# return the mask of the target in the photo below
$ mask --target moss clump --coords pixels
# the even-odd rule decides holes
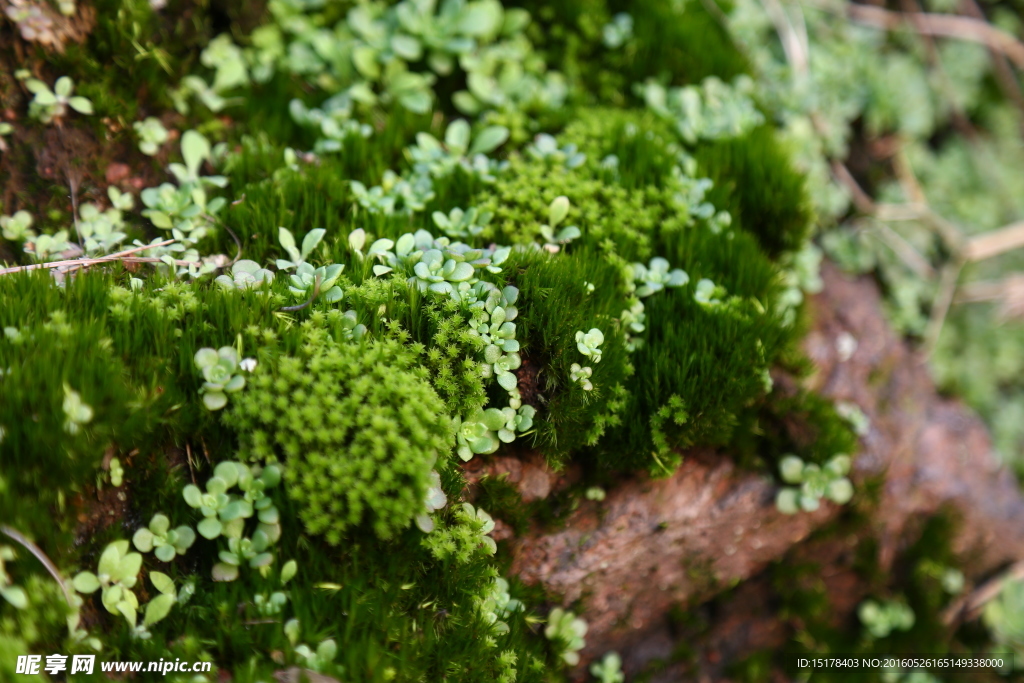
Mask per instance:
[[[633,370],[625,341],[625,331],[621,325],[623,284],[620,269],[589,251],[580,250],[556,259],[537,254],[520,258],[514,279],[521,292],[523,336],[529,341],[523,352],[530,362],[529,367],[544,370],[531,377],[523,371],[521,384],[530,383],[538,397],[530,399],[547,408],[537,429],[537,443],[550,458],[559,461],[581,448],[596,445],[610,428],[619,425],[628,394],[627,381]],[[591,361],[578,350],[576,334],[598,328],[604,336],[600,363]],[[572,364],[591,367],[590,390],[572,379]]]
[[[739,138],[721,140],[702,145],[694,151],[701,173],[712,179],[715,184],[708,197],[717,208],[729,211],[738,225],[756,235],[767,252],[774,257],[797,250],[804,244],[811,226],[813,215],[803,175],[794,168],[792,160],[772,128],[762,126]]]
[[[251,381],[253,387],[238,399],[227,421],[242,435],[242,455],[257,460],[285,459],[288,495],[298,503],[299,515],[311,533],[323,534],[331,544],[338,544],[349,529],[365,521],[380,537],[389,538],[423,511],[431,470],[439,457],[443,458],[453,449],[453,429],[443,403],[427,382],[425,370],[416,364],[416,356],[395,341],[380,341],[363,345],[314,343],[298,357],[284,357],[272,371],[257,372]]]

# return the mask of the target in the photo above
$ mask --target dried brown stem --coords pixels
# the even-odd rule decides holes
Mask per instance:
[[[891,11],[876,7],[860,4],[852,3],[847,5],[847,14],[853,21],[887,30],[896,30],[907,24],[923,35],[948,37],[982,44],[990,49],[1006,56],[1018,69],[1024,69],[1024,45],[1009,33],[994,27],[983,20],[955,15],[920,13],[913,17],[905,13]]]
[[[996,577],[984,583],[973,591],[953,602],[942,614],[943,624],[950,625],[961,619],[969,621],[977,617],[986,604],[999,595],[1006,582],[1024,579],[1024,561],[1013,563],[1008,570]]]
[[[118,261],[132,263],[164,263],[161,259],[153,257],[135,257],[130,255],[146,250],[171,244],[177,240],[172,239],[158,243],[134,248],[103,257],[73,259],[0,269],[0,275],[43,269],[65,268],[76,269],[104,263],[109,263]],[[186,266],[199,264],[191,261],[175,260],[175,265]]]
[[[1024,246],[1024,220],[974,237],[968,240],[964,248],[965,258],[970,261],[981,261],[1020,247]]]
[[[0,525],[0,531],[23,546],[44,566],[61,588],[69,605],[74,607],[71,595],[67,587],[56,566],[40,548],[19,532],[5,525]]]

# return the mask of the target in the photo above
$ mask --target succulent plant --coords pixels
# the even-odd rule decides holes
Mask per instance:
[[[296,296],[300,298],[308,297],[318,278],[320,280],[318,300],[330,303],[334,303],[342,300],[344,296],[341,286],[335,285],[345,265],[333,264],[316,268],[304,261],[299,263],[295,273],[290,276],[289,290]]]
[[[64,76],[57,79],[52,90],[41,80],[30,78],[25,80],[25,88],[35,95],[29,106],[29,115],[45,124],[49,123],[66,115],[68,106],[81,114],[92,115],[93,111],[92,103],[89,99],[79,96],[72,96],[74,84],[70,77]]]
[[[873,600],[865,600],[858,608],[858,616],[873,638],[884,638],[897,630],[906,631],[913,627],[915,620],[915,616],[913,610],[903,602],[893,601],[877,602]]]
[[[173,580],[165,574],[157,571],[151,571],[149,575],[150,581],[157,590],[159,594],[153,598],[147,603],[143,622],[143,627],[151,626],[167,616],[174,604],[178,601]]]
[[[188,525],[181,525],[174,529],[170,529],[170,521],[165,515],[158,513],[152,518],[148,527],[142,527],[135,532],[132,541],[137,550],[143,553],[153,551],[157,558],[164,562],[171,562],[176,555],[182,554],[192,546],[196,537],[195,533]]]
[[[632,38],[633,34],[633,19],[628,13],[617,13],[612,19],[612,21],[604,26],[602,30],[602,39],[605,46],[610,49],[616,49],[622,46]]]
[[[481,508],[475,507],[467,502],[463,502],[461,507],[465,514],[476,522],[479,526],[480,541],[489,554],[494,555],[497,551],[497,546],[495,541],[488,535],[495,529],[495,523],[491,515]]]
[[[244,259],[237,261],[232,267],[230,276],[226,274],[218,276],[215,280],[217,284],[226,289],[248,289],[259,288],[265,283],[271,283],[274,279],[274,273],[262,267],[255,261]]]
[[[281,479],[281,469],[276,463],[262,468],[250,467],[236,461],[224,461],[215,467],[213,476],[207,481],[205,494],[197,486],[190,484],[184,488],[183,493],[186,503],[203,514],[204,519],[197,527],[198,533],[208,539],[214,539],[222,535],[237,538],[242,536],[245,520],[257,513],[260,523],[258,530],[263,532],[272,543],[280,536],[279,514],[270,497],[266,495],[266,490],[277,486]],[[227,492],[237,485],[242,495]]]
[[[585,645],[584,638],[588,629],[587,622],[570,611],[557,607],[550,612],[544,634],[549,640],[556,641],[561,648],[560,655],[563,660],[571,666],[576,666],[579,662],[579,652]]]
[[[121,230],[125,227],[122,210],[130,210],[134,203],[132,194],[120,192],[116,187],[110,186],[107,191],[113,207],[102,212],[93,203],[84,203],[79,208],[79,219],[77,223],[77,230],[83,241],[82,245],[86,254],[108,253],[127,238],[127,234]]]
[[[65,384],[64,389],[65,397],[63,403],[63,410],[65,414],[65,429],[68,433],[73,435],[78,433],[84,425],[90,422],[93,416],[93,409],[81,399],[79,393],[75,391]]]
[[[139,139],[139,149],[146,155],[153,156],[158,152],[161,145],[168,140],[169,134],[167,130],[159,119],[154,117],[148,117],[144,120],[135,122],[133,125],[135,132]]]
[[[210,348],[202,348],[197,351],[194,358],[195,364],[202,374],[205,381],[201,390],[204,404],[209,410],[214,411],[222,409],[227,403],[228,399],[227,394],[239,391],[245,386],[245,377],[239,374],[235,374],[239,367],[238,352],[232,347],[225,346],[217,350]]]
[[[521,356],[517,353],[502,353],[501,347],[493,344],[484,348],[484,359],[481,365],[482,375],[486,378],[494,377],[498,384],[504,389],[511,392],[517,388],[518,379],[513,371],[521,367]]]
[[[514,612],[523,608],[522,603],[518,600],[511,598],[508,581],[500,577],[495,577],[489,591],[481,598],[477,598],[477,607],[485,622],[494,626],[496,632],[500,634],[509,632],[509,627],[503,620]]]
[[[211,540],[221,536],[227,537],[227,549],[220,552],[221,561],[213,567],[213,579],[220,581],[234,581],[238,575],[238,568],[244,561],[252,567],[265,567],[273,562],[274,556],[267,549],[279,540],[281,533],[279,512],[266,492],[280,483],[282,474],[280,466],[271,464],[264,467],[250,466],[234,461],[224,461],[215,467],[213,476],[207,481],[205,494],[195,485],[187,485],[182,493],[186,503],[201,512],[205,518],[196,526],[199,534]],[[244,537],[245,522],[255,515],[259,522],[251,537]],[[242,495],[228,492],[237,486]]]
[[[109,544],[99,558],[97,573],[82,571],[74,577],[72,583],[77,592],[89,595],[102,587],[102,603],[109,613],[123,615],[133,627],[136,625],[138,601],[131,589],[135,586],[142,561],[142,554],[129,552],[129,540],[119,540]]]
[[[474,277],[475,271],[473,265],[465,261],[458,261],[452,258],[446,258],[444,253],[437,249],[430,249],[424,253],[420,260],[414,267],[414,276],[410,279],[410,283],[416,285],[420,291],[429,291],[451,295],[455,299],[460,300],[459,284],[466,283]]]
[[[581,236],[581,230],[576,226],[568,226],[562,229],[556,234],[555,229],[567,217],[570,207],[570,200],[563,195],[555,198],[549,206],[548,217],[548,223],[540,225],[539,232],[545,240],[545,249],[553,253],[558,252],[562,246]]]
[[[636,350],[642,346],[643,342],[642,338],[635,336],[645,331],[646,317],[644,304],[640,300],[633,298],[629,309],[624,309],[620,315],[619,321],[626,331],[626,349],[631,352]]]
[[[430,533],[434,528],[434,524],[433,519],[429,516],[434,512],[442,508],[447,504],[447,498],[441,486],[440,477],[436,470],[431,472],[430,479],[430,483],[424,503],[426,511],[416,516],[415,521],[416,525],[425,533]]]
[[[300,660],[305,668],[321,673],[325,672],[331,667],[337,652],[337,645],[333,639],[326,639],[320,643],[315,651],[314,651],[305,644],[301,644],[295,647],[294,651],[296,655]]]
[[[840,505],[849,502],[853,494],[852,484],[846,476],[850,470],[851,458],[844,454],[837,454],[823,467],[813,464],[806,464],[798,457],[791,455],[785,456],[780,462],[780,473],[784,481],[800,487],[783,487],[777,494],[776,505],[779,510],[787,514],[794,514],[800,510],[811,511],[817,510],[820,505],[820,498],[825,497]]]
[[[432,215],[432,219],[435,225],[449,237],[463,239],[479,235],[489,223],[493,217],[493,212],[480,212],[475,208],[470,208],[465,211],[457,207],[450,211],[447,215],[439,211],[435,211]]]
[[[31,229],[33,222],[33,217],[28,211],[20,210],[10,216],[4,215],[0,217],[0,229],[4,238],[16,242],[23,242],[34,238],[35,234]]]
[[[568,169],[573,169],[583,165],[586,160],[586,155],[577,151],[577,146],[571,143],[559,148],[557,141],[553,136],[542,132],[535,138],[533,143],[526,148],[527,155],[535,159],[542,160],[551,164],[561,164]]]
[[[274,560],[274,555],[266,550],[273,542],[263,530],[257,530],[252,538],[238,537],[228,538],[228,549],[220,551],[218,556],[221,561],[213,565],[212,574],[214,580],[229,582],[238,578],[240,565],[245,561],[251,567],[256,568],[269,566]]]
[[[570,378],[572,382],[579,383],[585,391],[590,391],[593,389],[593,385],[590,380],[592,373],[592,368],[588,366],[582,367],[577,363],[573,363],[570,368]]]
[[[598,328],[593,328],[587,332],[577,331],[575,338],[579,352],[596,363],[600,362],[602,355],[601,345],[604,341],[604,335]]]
[[[115,487],[120,487],[123,482],[124,471],[118,458],[112,458],[110,462],[110,469],[109,471],[111,484]]]
[[[633,278],[638,284],[636,291],[636,296],[643,298],[651,295],[667,287],[679,287],[685,285],[690,281],[687,273],[681,269],[670,270],[670,264],[666,259],[659,257],[654,257],[646,267],[640,263],[635,263],[631,265]]]
[[[278,259],[276,263],[278,269],[285,270],[296,268],[306,261],[322,240],[326,231],[321,228],[310,230],[302,240],[301,250],[296,247],[295,238],[287,228],[279,227],[279,242],[289,256],[291,260]]]
[[[719,306],[723,304],[723,297],[728,296],[725,288],[717,285],[711,280],[705,278],[698,281],[695,289],[694,298],[697,303],[707,308]]]
[[[624,683],[625,679],[625,675],[621,669],[622,661],[620,656],[615,652],[609,652],[598,662],[594,662],[590,667],[590,673],[597,679],[598,683]]]
[[[25,251],[32,254],[37,261],[44,261],[55,255],[73,248],[74,246],[69,240],[69,234],[67,230],[60,230],[52,235],[48,234],[43,234],[36,236],[31,244],[26,244]]]

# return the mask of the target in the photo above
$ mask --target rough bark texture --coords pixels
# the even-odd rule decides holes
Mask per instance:
[[[774,508],[775,482],[736,468],[726,454],[703,450],[687,453],[683,466],[670,479],[625,479],[600,503],[586,501],[557,532],[513,538],[514,570],[526,583],[541,583],[567,605],[580,599],[589,627],[584,662],[614,648],[625,655],[627,670],[634,670],[653,659],[667,658],[676,644],[666,616],[673,606],[694,607],[734,583],[752,578],[837,514],[839,508],[829,503],[813,514],[783,515]],[[870,279],[852,279],[826,264],[824,290],[811,301],[814,324],[804,346],[819,370],[806,384],[831,398],[856,404],[871,421],[854,466],[854,482],[885,473],[883,495],[872,523],[880,542],[880,565],[889,567],[919,520],[949,505],[964,519],[953,546],[970,559],[970,574],[977,577],[1024,556],[1024,502],[1011,475],[995,462],[983,423],[960,403],[939,397],[922,359],[885,325],[877,287]],[[715,671],[717,661],[734,659],[746,651],[780,645],[786,636],[755,580],[742,587],[715,618],[702,655],[704,671]],[[539,460],[502,458],[485,468],[492,473],[505,470],[528,498],[543,498],[562,484]],[[830,579],[840,591],[854,579],[839,566]],[[658,680],[678,680],[670,668]],[[847,334],[857,341],[853,354]],[[856,597],[845,608],[852,611]]]

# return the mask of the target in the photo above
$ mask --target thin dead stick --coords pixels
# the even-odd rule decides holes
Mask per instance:
[[[928,53],[929,65],[939,77],[941,88],[950,108],[954,125],[969,139],[977,138],[977,134],[956,97],[949,75],[942,62],[941,54],[934,37],[918,29],[919,33]],[[916,0],[900,0],[904,10],[917,27],[920,15],[925,12]]]
[[[913,17],[900,13],[862,4],[850,3],[847,7],[847,14],[853,21],[883,29],[890,30],[898,29],[906,23],[920,33],[926,35],[948,37],[981,44],[1006,56],[1020,69],[1024,69],[1024,45],[1011,34],[996,28],[982,20],[955,15],[920,13]]]
[[[953,303],[957,304],[976,303],[992,301],[1000,299],[1005,295],[1006,283],[1003,281],[980,281],[966,284],[961,287],[955,297]]]
[[[936,346],[955,295],[959,277],[964,265],[963,259],[955,259],[943,267],[938,292],[932,304],[929,321],[925,331],[923,346],[923,353],[924,361],[928,359]]]
[[[241,241],[235,233],[229,228],[225,225],[223,225],[224,228],[232,238],[235,242],[237,246],[237,251],[235,257],[228,263],[226,267],[233,265],[239,261],[242,255],[243,250]]]
[[[41,264],[33,264],[28,266],[16,267],[0,270],[0,274],[11,272],[18,272],[55,267],[60,267],[69,264],[77,263],[84,259],[74,259],[57,262],[52,262]],[[109,259],[115,259],[131,255],[146,250],[171,244],[178,240],[170,239],[159,243],[138,247],[126,250],[100,258]]]
[[[989,52],[994,64],[996,76],[1000,86],[1009,99],[1024,113],[1024,95],[1008,61],[1005,55],[989,47]],[[967,14],[976,19],[982,21],[986,19],[983,11],[975,0],[961,0],[961,4]]]
[[[873,227],[882,239],[886,241],[891,249],[919,276],[925,278],[931,278],[935,276],[935,270],[927,260],[912,244],[879,219]]]
[[[162,259],[154,257],[137,257],[127,256],[125,257],[101,257],[86,259],[79,259],[16,267],[0,270],[0,275],[40,269],[51,269],[65,267],[72,269],[77,269],[99,264],[116,262],[135,263],[168,263]],[[173,265],[180,266],[201,266],[200,262],[181,260],[172,260]]]
[[[863,189],[846,166],[841,161],[833,160],[831,164],[833,175],[840,184],[847,188],[857,209],[863,213],[872,214],[876,212],[876,205],[873,199]]]
[[[774,25],[784,51],[786,58],[796,73],[802,77],[807,74],[809,63],[809,57],[800,36],[779,0],[763,0],[764,8]]]
[[[976,617],[984,606],[998,595],[1006,582],[1024,579],[1024,562],[1017,562],[1001,575],[986,582],[967,595],[962,597],[949,606],[942,614],[942,620],[945,625],[951,625],[959,618],[970,620]]]
[[[42,269],[66,268],[75,269],[103,263],[119,262],[136,263],[166,263],[163,259],[152,257],[137,257],[128,255],[159,246],[164,246],[176,240],[170,240],[165,242],[136,248],[108,256],[82,259],[74,259],[0,269],[0,275]],[[198,262],[181,260],[173,260],[174,265],[183,266],[202,265]]]
[[[1024,220],[971,238],[967,242],[964,249],[965,258],[971,261],[981,261],[1020,247],[1024,246]]]
[[[43,551],[19,532],[5,525],[0,525],[0,531],[20,544],[28,550],[44,566],[61,588],[69,605],[74,607],[71,595],[64,581],[56,567]]]

